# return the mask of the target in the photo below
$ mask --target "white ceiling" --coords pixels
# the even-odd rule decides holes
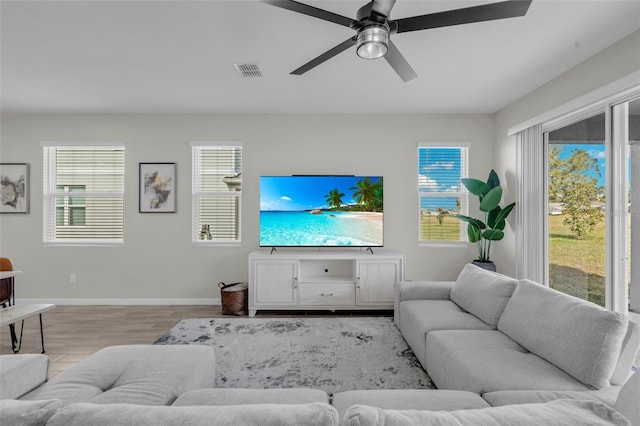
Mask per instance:
[[[1,0],[0,101],[3,112],[151,112],[206,113],[210,112],[417,113],[493,113],[584,60],[640,28],[640,0],[534,0],[525,17],[393,35],[392,39],[418,74],[418,78],[404,84],[384,60],[365,61],[357,57],[354,50],[346,51],[302,76],[292,76],[289,72],[355,34],[351,29],[252,0],[179,0],[151,1],[129,0],[41,1]],[[398,0],[391,15],[393,19],[494,2],[483,0]],[[316,1],[307,3],[351,18],[366,0]],[[239,78],[232,64],[236,63],[258,63],[264,75],[260,78]]]

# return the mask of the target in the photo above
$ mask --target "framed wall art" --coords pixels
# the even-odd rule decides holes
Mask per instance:
[[[20,213],[25,214],[29,213],[29,163],[0,163],[0,196],[1,200],[0,213]]]
[[[139,213],[176,213],[176,163],[139,163]]]

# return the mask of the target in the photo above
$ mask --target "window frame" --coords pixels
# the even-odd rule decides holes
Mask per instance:
[[[434,148],[459,149],[461,153],[460,179],[469,177],[469,154],[470,144],[467,142],[419,142],[416,149],[417,161],[417,204],[418,218],[417,222],[418,228],[418,246],[425,246],[452,247],[465,247],[469,244],[466,229],[466,224],[460,220],[460,234],[459,240],[425,240],[421,239],[422,206],[422,199],[426,196],[436,198],[460,197],[460,214],[468,215],[469,207],[469,194],[465,187],[460,182],[460,191],[421,192],[420,189],[425,186],[420,184],[420,178],[422,174],[420,168],[420,150],[426,148]]]
[[[240,156],[239,161],[234,160],[233,170],[229,169],[228,173],[235,174],[239,168],[239,175],[242,176],[243,151],[243,145],[239,142],[207,142],[197,141],[189,143],[191,147],[192,167],[192,218],[191,235],[192,243],[196,245],[223,246],[239,246],[242,242],[242,188],[233,191],[229,190],[223,191],[203,191],[199,189],[201,172],[200,165],[200,154],[202,150],[222,148],[239,148],[240,152]],[[203,240],[199,238],[201,230],[199,204],[200,199],[204,197],[218,197],[223,198],[234,197],[237,201],[237,210],[235,227],[237,230],[237,238],[233,239],[217,239]]]
[[[126,175],[126,146],[120,142],[100,142],[74,143],[42,142],[43,162],[43,244],[47,245],[70,246],[91,246],[120,245],[124,244],[126,202],[125,201]],[[102,191],[90,191],[77,192],[75,196],[84,198],[86,203],[81,206],[85,209],[85,224],[79,225],[65,224],[57,225],[57,211],[59,207],[67,208],[71,206],[68,201],[61,205],[55,201],[61,196],[63,200],[71,198],[71,191],[65,191],[64,187],[79,186],[79,184],[58,183],[58,168],[56,157],[58,149],[76,149],[80,150],[105,149],[118,150],[122,151],[122,161],[118,170],[122,176],[122,189]],[[82,230],[92,227],[86,224],[87,199],[116,198],[121,199],[122,212],[121,217],[121,222],[116,222],[122,230],[121,237],[109,238],[58,238],[56,230],[59,226],[67,230],[72,229]]]

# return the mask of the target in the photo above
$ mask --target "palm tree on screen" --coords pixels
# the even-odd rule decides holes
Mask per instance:
[[[335,208],[339,208],[343,203],[342,199],[341,198],[345,196],[345,194],[340,192],[339,189],[336,188],[331,190],[328,194],[324,196],[329,207]]]
[[[357,203],[370,210],[381,210],[383,205],[382,194],[382,179],[372,183],[370,177],[365,177],[365,178],[356,182],[356,186],[349,188],[349,189],[354,191],[353,196]]]

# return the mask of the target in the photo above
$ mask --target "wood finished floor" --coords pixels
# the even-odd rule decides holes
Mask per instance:
[[[175,306],[59,306],[43,314],[45,345],[46,353],[51,357],[50,377],[57,375],[98,350],[107,346],[129,344],[150,344],[163,335],[178,321],[185,318],[213,318],[217,317],[234,318],[221,315],[221,306]],[[259,312],[257,317],[269,317],[284,318],[320,316],[328,317],[345,316],[388,316],[393,314],[389,311],[375,312],[365,311],[343,312],[287,312]],[[22,347],[19,353],[41,353],[41,348],[38,316],[25,319]],[[12,354],[9,327],[3,327],[0,331],[0,354]],[[17,334],[21,326],[16,323]]]

